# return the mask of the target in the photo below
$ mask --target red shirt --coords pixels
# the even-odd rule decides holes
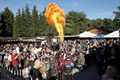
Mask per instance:
[[[19,66],[18,65],[18,61],[14,58],[18,55],[13,55],[12,53],[11,57],[12,61],[12,65],[15,67]]]

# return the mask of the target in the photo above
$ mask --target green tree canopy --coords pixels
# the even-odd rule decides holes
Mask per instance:
[[[20,9],[18,9],[18,12],[15,18],[14,19],[13,34],[13,36],[16,37],[20,37],[21,36],[21,32],[22,22],[22,18]]]
[[[72,34],[78,34],[82,31],[80,30],[84,28],[83,25],[83,24],[85,20],[86,16],[84,12],[71,11],[67,13],[69,14],[66,15],[66,27],[68,27],[68,28],[70,32],[68,33],[67,32],[69,31],[65,31],[67,35],[68,34],[71,33]],[[64,29],[66,30],[68,29]],[[70,29],[71,29],[71,30],[70,31]]]
[[[3,12],[1,14],[2,22],[3,26],[1,27],[3,27],[2,36],[7,37],[13,36],[13,28],[14,16],[11,10],[7,7],[8,8],[5,8]]]
[[[34,6],[32,12],[32,18],[31,22],[32,20],[31,27],[31,32],[32,36],[38,36],[39,34],[39,17],[38,12],[36,8],[36,6]]]
[[[49,26],[46,19],[44,15],[45,9],[41,12],[38,13],[36,6],[33,6],[33,8],[31,12],[28,5],[26,5],[26,7],[18,10],[18,11],[14,18],[14,16],[12,12],[9,8],[5,8],[4,11],[0,12],[0,36],[7,37],[12,37],[10,36],[17,37],[30,37],[43,36],[47,36],[49,32],[53,35],[58,35],[56,28],[53,26]],[[90,28],[95,27],[100,27],[102,28],[115,30],[120,28],[120,7],[118,7],[118,11],[114,12],[115,16],[114,20],[106,18],[104,19],[99,18],[95,19],[90,19],[86,18],[86,14],[83,12],[74,11],[70,11],[65,15],[66,23],[65,28],[64,26],[64,31],[65,35],[75,35],[80,34],[80,33],[90,29]]]
[[[116,29],[120,29],[120,6],[118,6],[118,11],[115,11],[114,14],[116,15],[114,19],[114,22],[116,26]]]

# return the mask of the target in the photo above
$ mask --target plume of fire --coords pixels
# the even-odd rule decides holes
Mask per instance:
[[[50,3],[46,9],[45,16],[49,25],[54,26],[55,26],[59,35],[60,41],[62,44],[64,40],[64,33],[63,29],[65,25],[65,15],[63,10],[58,7],[56,3]]]

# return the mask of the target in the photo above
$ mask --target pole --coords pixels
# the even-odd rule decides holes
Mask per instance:
[[[48,25],[48,45],[51,50],[51,46],[50,48],[51,45],[51,41],[50,32],[50,27]]]

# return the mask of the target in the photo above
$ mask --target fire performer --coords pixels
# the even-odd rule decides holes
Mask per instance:
[[[64,43],[64,32],[65,20],[65,16],[64,12],[61,8],[60,9],[56,3],[50,3],[46,9],[45,14],[45,16],[49,25],[56,27],[57,31],[59,35],[59,37],[61,44],[61,48],[62,46],[63,41]],[[57,63],[56,70],[59,72],[58,68],[59,70],[58,66],[59,68],[61,64],[63,66],[64,65],[64,60],[58,59],[60,58],[64,59],[61,57],[64,55],[60,54],[62,55],[59,55],[59,57],[56,61]],[[62,71],[62,79],[63,80],[63,72],[64,71]],[[59,64],[58,63],[58,62],[63,62]],[[63,67],[62,68],[62,69],[63,70]]]

